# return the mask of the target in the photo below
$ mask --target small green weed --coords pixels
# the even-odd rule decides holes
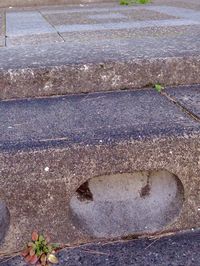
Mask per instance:
[[[51,244],[49,238],[50,237],[44,237],[43,235],[39,235],[35,230],[32,234],[32,241],[28,243],[26,247],[23,251],[21,255],[24,257],[26,262],[32,264],[30,265],[43,266],[48,266],[52,264],[56,264],[58,263],[58,259],[55,255],[55,251],[59,248],[59,244]]]
[[[151,2],[151,0],[120,0],[120,5],[124,5],[139,4],[147,4]]]
[[[164,91],[164,86],[163,86],[160,84],[155,84],[154,87],[155,90],[160,93],[163,89]]]

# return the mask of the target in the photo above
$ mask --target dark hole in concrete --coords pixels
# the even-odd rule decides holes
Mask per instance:
[[[93,200],[93,196],[90,190],[89,186],[88,181],[87,181],[78,188],[77,193],[79,197],[79,200],[83,201],[86,200]]]
[[[155,232],[162,229],[176,218],[181,210],[184,199],[184,191],[182,183],[177,176],[165,170],[159,170],[157,171],[143,171],[131,173],[102,176],[89,179],[86,183],[82,184],[71,199],[70,206],[73,223],[91,236],[100,237],[113,237],[124,236],[136,233],[149,232]]]
[[[150,185],[150,176],[148,172],[147,177],[147,182],[145,186],[141,188],[140,195],[141,197],[145,197],[150,195],[151,186]]]
[[[7,232],[9,228],[10,222],[10,214],[8,209],[3,201],[0,201],[0,244],[2,244],[6,235]]]

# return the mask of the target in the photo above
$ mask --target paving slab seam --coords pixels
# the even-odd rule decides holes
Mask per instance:
[[[39,12],[37,13],[41,13],[40,14],[47,22],[48,23],[53,27],[58,35],[62,40],[64,43],[65,41],[65,39],[63,37],[53,24],[42,14],[41,10],[36,10]]]
[[[193,112],[187,108],[173,97],[173,96],[170,95],[164,91],[162,91],[161,94],[162,95],[167,98],[170,102],[174,103],[180,110],[188,115],[194,120],[195,120],[195,121],[200,123],[200,117]]]

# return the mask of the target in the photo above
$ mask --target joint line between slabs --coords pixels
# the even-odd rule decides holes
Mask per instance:
[[[169,101],[173,103],[184,113],[190,116],[190,118],[191,118],[197,122],[200,123],[200,117],[191,111],[178,101],[173,97],[166,92],[162,91],[161,94],[162,96],[166,97]]]

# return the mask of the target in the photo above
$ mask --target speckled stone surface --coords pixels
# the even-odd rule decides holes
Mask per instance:
[[[102,8],[97,9],[92,12],[87,9],[86,13],[85,11],[81,12],[81,9],[79,12],[67,12],[67,10],[62,11],[61,10],[59,14],[57,9],[54,14],[53,11],[50,15],[48,10],[48,12],[42,11],[40,12],[45,15],[44,16],[51,24],[56,25],[60,25],[67,24],[65,25],[82,24],[95,24],[111,22],[123,22],[151,20],[155,20],[155,19],[159,20],[172,19],[178,17],[175,15],[176,16],[171,16],[166,14],[154,11],[137,8],[124,9],[119,7],[120,8],[116,8],[116,11],[111,9],[106,10],[102,13]]]
[[[0,11],[0,47],[6,46],[5,45],[5,19],[4,12],[2,11]]]
[[[131,265],[136,266],[164,266],[171,265],[169,266],[186,265],[195,266],[199,264],[200,258],[199,250],[200,248],[200,231],[198,230],[191,232],[187,232],[173,236],[164,237],[160,239],[154,240],[143,239],[128,241],[121,241],[113,243],[94,243],[72,249],[65,249],[57,254],[59,261],[58,266],[100,266],[104,265],[107,266],[120,266],[124,265],[129,266]],[[21,257],[15,257],[9,260],[5,259],[0,264],[2,266],[28,266]]]
[[[165,85],[183,85],[200,83],[200,41],[199,37],[200,31],[200,11],[186,8],[160,4],[157,2],[149,5],[136,5],[125,7],[115,3],[78,6],[46,7],[38,9],[8,9],[6,19],[7,23],[6,34],[6,47],[0,49],[0,99],[6,99],[36,97],[90,92],[139,88],[160,82]]]
[[[2,99],[56,95],[61,94],[87,92],[112,90],[128,88],[137,88],[151,84],[160,83],[167,85],[175,85],[200,83],[200,60],[199,53],[200,41],[198,32],[191,36],[169,36],[165,38],[157,38],[151,37],[144,39],[123,39],[102,41],[98,41],[90,43],[70,43],[72,42],[35,46],[25,46],[9,48],[2,48],[0,51],[1,56],[0,69],[0,98]]]
[[[152,90],[141,90],[139,91],[130,91],[59,97],[44,99],[9,101],[1,102],[1,113],[6,114],[1,119],[0,167],[1,171],[0,188],[1,200],[5,201],[11,215],[10,226],[1,250],[7,250],[21,247],[28,239],[32,230],[36,229],[48,232],[54,241],[67,242],[77,242],[91,239],[91,237],[74,224],[69,207],[70,199],[80,185],[92,177],[117,173],[129,173],[136,171],[158,169],[164,169],[178,176],[184,186],[184,203],[179,216],[163,230],[175,230],[200,226],[199,214],[199,161],[200,143],[199,139],[200,123],[182,111],[165,97]]]
[[[191,10],[181,8],[191,8],[183,0],[178,8],[178,18],[175,10],[169,6],[170,1],[166,1],[167,9],[160,3],[144,6],[130,7],[131,15],[128,7],[121,7],[117,4],[110,4],[81,7],[57,7],[34,9],[7,10],[7,46],[0,49],[0,109],[1,113],[0,120],[0,181],[1,209],[4,201],[11,215],[6,216],[2,229],[10,223],[9,231],[1,233],[2,239],[7,232],[1,251],[20,248],[28,241],[32,229],[48,232],[54,241],[75,243],[92,239],[88,234],[76,226],[72,218],[69,203],[71,198],[79,187],[90,178],[119,173],[126,173],[164,169],[178,176],[184,188],[184,203],[179,216],[163,230],[179,230],[200,226],[200,216],[199,209],[200,195],[199,190],[200,126],[199,119],[195,119],[188,111],[193,111],[198,118],[199,112],[199,92],[197,87],[187,87],[190,103],[176,93],[182,89],[186,94],[186,88],[167,89],[166,92],[177,100],[175,104],[166,97],[149,88],[153,84],[160,83],[165,85],[183,85],[200,83],[200,27],[198,3],[192,0]],[[81,24],[77,24],[77,20],[66,26],[67,13],[79,15]],[[143,90],[117,91],[127,89],[137,89],[142,87],[149,87]],[[79,95],[61,96],[74,93]],[[47,99],[43,96],[55,96]],[[143,20],[146,13],[148,20]]]
[[[16,46],[24,46],[24,44],[29,45],[37,45],[37,46],[41,45],[41,43],[49,45],[49,44],[60,43],[64,42],[63,38],[56,33],[46,33],[44,34],[36,34],[20,37],[12,37],[6,38],[6,45],[10,47]]]
[[[180,88],[179,87],[176,89],[167,89],[166,92],[175,99],[196,116],[200,117],[200,86],[198,85],[191,87],[187,86]]]

